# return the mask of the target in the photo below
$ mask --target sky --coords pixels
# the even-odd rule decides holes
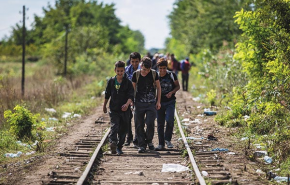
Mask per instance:
[[[164,48],[164,44],[165,40],[170,35],[169,21],[167,17],[170,13],[172,11],[175,0],[98,0],[98,2],[104,2],[105,4],[109,4],[114,3],[116,10],[115,12],[117,17],[121,20],[121,25],[128,25],[132,29],[141,31],[145,38],[145,49],[156,48]],[[27,28],[29,29],[33,21],[34,14],[39,16],[43,16],[42,7],[47,7],[48,3],[55,5],[55,0],[0,0],[0,38],[2,38],[6,35],[9,36],[11,32],[11,27],[16,25],[16,23],[23,24],[20,22],[22,19],[22,14],[23,4],[29,10],[25,11],[28,18],[26,21]]]

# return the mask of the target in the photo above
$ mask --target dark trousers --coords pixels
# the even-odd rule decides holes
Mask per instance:
[[[125,138],[128,131],[128,126],[130,117],[130,113],[128,109],[127,111],[122,111],[118,112],[116,111],[112,111],[110,112],[111,130],[109,136],[109,140],[110,142],[114,142],[116,143],[118,148],[120,149],[122,148],[125,141]]]
[[[189,75],[187,72],[186,74],[182,73],[182,85],[183,91],[188,91],[188,83]]]
[[[132,141],[133,140],[132,125],[131,120],[132,122],[133,115],[131,109],[130,110],[130,117],[128,131],[127,137],[127,141]]]
[[[138,145],[137,137],[136,132],[135,130],[135,134],[134,141],[133,139],[132,124],[133,113],[132,112],[130,108],[130,117],[128,130],[127,137],[127,141],[130,142],[128,141],[133,141],[133,142],[133,144]],[[136,128],[135,129],[136,131]]]
[[[136,102],[135,105],[135,126],[138,143],[139,147],[143,147],[146,148],[147,144],[152,142],[154,135],[154,130],[155,126],[154,123],[156,116],[156,110],[155,103],[146,103]],[[145,121],[145,115],[146,117],[146,125],[147,127],[145,132],[144,133]]]
[[[174,118],[175,104],[175,100],[172,100],[168,102],[161,102],[161,107],[158,111],[157,109],[157,128],[159,141],[159,145],[165,145],[165,140],[170,141],[171,141],[172,137],[173,130],[174,124]],[[165,120],[166,122],[166,128],[164,133]]]

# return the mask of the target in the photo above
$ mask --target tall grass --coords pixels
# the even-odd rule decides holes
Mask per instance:
[[[45,65],[40,67],[33,75],[26,77],[25,82],[25,94],[22,98],[21,91],[21,77],[17,75],[10,74],[2,75],[0,79],[0,105],[1,103],[0,112],[0,126],[3,126],[4,121],[3,116],[4,111],[8,109],[12,109],[18,104],[25,103],[29,110],[33,112],[39,112],[40,108],[48,107],[57,106],[60,102],[67,101],[69,97],[68,94],[72,94],[72,90],[73,91],[80,88],[84,85],[91,83],[94,79],[93,77],[85,75],[81,75],[73,78],[66,79],[59,76],[57,78],[54,74],[53,68],[49,65]],[[29,70],[31,63],[26,66]]]
[[[98,98],[105,89],[106,81],[106,77],[114,75],[114,63],[118,60],[124,60],[127,58],[123,56],[116,57],[106,54],[89,60],[89,64],[85,63],[85,57],[77,59],[76,64],[69,67],[70,73],[65,77],[57,74],[57,69],[45,60],[34,63],[26,62],[25,84],[25,95],[21,96],[21,64],[17,59],[14,63],[10,58],[8,63],[0,61],[0,118],[0,163],[11,159],[3,157],[5,153],[15,153],[19,150],[23,152],[35,149],[31,148],[29,149],[18,144],[16,137],[9,132],[10,126],[6,121],[3,114],[7,109],[12,110],[17,105],[23,105],[34,114],[39,113],[41,121],[45,120],[45,129],[41,131],[43,139],[48,140],[52,140],[68,130],[65,128],[70,125],[72,117],[66,118],[62,118],[63,112],[68,112],[72,114],[79,114],[84,115],[90,113],[93,108],[97,106],[100,101]],[[44,108],[54,108],[57,113],[48,113]],[[46,128],[55,128],[54,132],[46,131]],[[56,121],[50,120],[50,118],[56,118]],[[39,131],[33,131],[34,134]],[[35,141],[29,141],[33,143]]]

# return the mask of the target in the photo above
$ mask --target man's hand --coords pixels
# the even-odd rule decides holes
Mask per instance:
[[[156,109],[159,110],[161,108],[161,104],[157,102],[156,105]]]
[[[173,93],[171,92],[170,92],[167,94],[166,95],[167,98],[171,98],[171,97]]]
[[[124,104],[121,108],[122,111],[127,111],[127,110],[129,106],[130,105]]]
[[[107,113],[107,107],[105,106],[103,106],[103,112],[106,113]]]

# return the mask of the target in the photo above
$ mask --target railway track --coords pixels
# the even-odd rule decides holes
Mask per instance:
[[[95,121],[96,126],[94,127],[78,141],[74,145],[71,149],[64,152],[58,153],[59,157],[63,159],[63,162],[55,166],[55,168],[51,170],[48,174],[48,179],[44,179],[43,184],[53,185],[62,184],[76,184],[81,177],[84,172],[84,169],[95,162],[95,159],[101,157],[102,153],[101,147],[105,142],[109,132],[109,116],[104,115],[100,117]]]
[[[242,151],[234,153],[220,147],[226,145],[221,136],[217,138],[212,135],[222,135],[225,133],[219,133],[219,128],[208,124],[213,118],[201,114],[202,110],[197,108],[199,105],[190,98],[184,91],[178,94],[177,110],[175,113],[177,125],[172,140],[174,148],[163,151],[155,151],[147,149],[145,153],[137,153],[137,149],[132,146],[124,147],[123,150],[124,154],[120,156],[111,154],[107,151],[102,150],[106,147],[107,138],[109,131],[109,118],[105,116],[97,119],[95,128],[76,144],[74,150],[58,154],[64,158],[64,163],[58,166],[49,174],[50,178],[49,183],[43,183],[52,185],[59,184],[142,184],[211,184],[245,184],[250,185],[269,184],[264,180],[259,177],[255,178],[250,170],[253,164],[245,163],[245,157]],[[178,172],[179,167],[190,167],[190,170]],[[157,147],[157,133],[155,133],[154,140]],[[209,134],[213,137],[208,139]],[[173,167],[172,172],[169,167]],[[170,172],[161,172],[168,170]]]

